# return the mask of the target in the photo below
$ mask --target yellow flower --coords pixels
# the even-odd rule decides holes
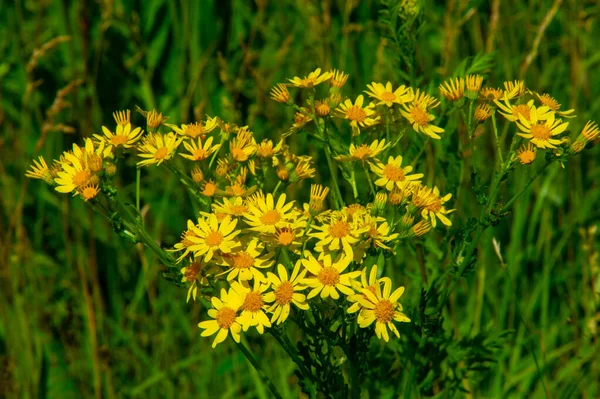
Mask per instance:
[[[163,116],[163,115],[154,109],[150,111],[145,111],[137,107],[137,111],[141,114],[146,118],[147,128],[150,132],[154,133],[160,126],[164,124],[168,118]]]
[[[262,194],[255,197],[254,200],[249,202],[250,207],[249,212],[245,217],[246,223],[250,226],[250,230],[256,231],[262,233],[274,234],[277,228],[283,227],[292,222],[298,217],[298,212],[293,207],[294,201],[286,204],[286,194],[281,194],[278,199],[276,204],[272,193],[268,193],[266,197]]]
[[[500,88],[485,87],[480,90],[480,97],[486,101],[497,100],[501,99],[504,95],[504,91]]]
[[[465,79],[466,87],[466,94],[465,92],[466,97],[472,100],[476,99],[481,88],[483,80],[483,77],[475,74],[476,75],[467,75]]]
[[[339,161],[345,162],[352,161],[359,161],[363,162],[369,159],[376,157],[388,147],[389,147],[389,143],[386,143],[384,138],[381,141],[377,140],[373,141],[370,145],[364,144],[357,146],[353,143],[350,144],[349,151],[349,155],[344,155],[336,156],[335,159]]]
[[[231,281],[237,278],[241,282],[254,279],[255,280],[261,281],[265,278],[259,269],[271,267],[274,262],[273,258],[274,254],[269,252],[263,254],[265,246],[256,237],[247,242],[242,244],[242,249],[238,251],[222,255],[216,262],[230,268],[222,274],[227,274],[227,280]]]
[[[351,287],[354,279],[360,275],[361,271],[356,271],[343,273],[346,268],[350,265],[352,258],[350,257],[338,256],[333,262],[330,254],[322,255],[321,261],[316,259],[308,252],[308,257],[301,260],[302,264],[313,276],[303,279],[302,283],[313,288],[306,298],[310,299],[320,294],[321,298],[325,298],[330,297],[338,300],[340,296],[338,290],[346,295],[353,295],[354,291]]]
[[[479,104],[476,108],[474,113],[475,119],[479,121],[479,122],[483,122],[489,118],[492,115],[493,111],[491,107],[487,104],[483,103],[484,104]]]
[[[522,132],[516,133],[520,136],[528,139],[539,148],[556,148],[556,145],[561,144],[561,140],[555,139],[552,137],[559,135],[565,131],[569,123],[568,122],[562,123],[560,119],[555,119],[554,112],[543,113],[543,119],[541,118],[537,108],[533,105],[529,120],[521,115],[516,123],[518,127]]]
[[[435,119],[434,115],[428,113],[425,103],[411,103],[409,104],[402,104],[404,110],[400,109],[400,113],[412,124],[413,129],[417,132],[421,132],[434,139],[440,139],[439,133],[443,133],[445,130],[429,123]]]
[[[505,95],[508,99],[512,99],[518,97],[519,97],[525,93],[526,89],[523,81],[514,80],[516,81],[508,81],[504,82],[504,86],[505,90],[504,91]]]
[[[237,313],[242,304],[240,297],[231,291],[229,293],[222,287],[220,298],[214,297],[210,300],[214,308],[208,310],[208,315],[215,320],[202,321],[197,325],[204,330],[200,335],[204,337],[218,333],[212,345],[213,349],[218,344],[224,341],[230,332],[232,337],[236,342],[240,342],[240,333],[242,328],[239,320],[240,318]]]
[[[182,124],[180,128],[172,124],[167,124],[165,125],[174,130],[177,134],[186,138],[196,139],[197,137],[203,138],[210,132],[215,129],[218,125],[218,118],[215,117],[213,118],[207,116],[206,122],[197,122],[189,124]]]
[[[517,150],[518,158],[521,164],[524,165],[533,163],[536,157],[537,149],[538,148],[534,147],[529,142],[527,146],[523,145],[520,149]]]
[[[504,104],[497,100],[494,101],[500,110],[499,113],[505,117],[508,121],[516,122],[522,117],[526,119],[526,120],[530,120],[531,115],[531,111],[534,106],[534,100],[530,100],[527,104],[523,104],[513,105],[509,103],[509,99],[506,95],[503,99]],[[536,111],[538,119],[544,119],[548,114],[552,112],[549,107],[543,106],[536,108]]]
[[[391,82],[387,82],[385,86],[381,83],[372,82],[371,84],[367,85],[368,91],[364,92],[379,101],[376,105],[386,105],[390,108],[394,103],[401,104],[411,100],[411,97],[407,88],[403,85],[394,90]]]
[[[411,175],[408,174],[414,169],[411,165],[402,168],[402,162],[403,158],[399,155],[395,159],[392,155],[388,158],[387,165],[380,162],[376,164],[371,164],[371,170],[380,177],[375,182],[376,186],[385,187],[389,192],[395,187],[402,190],[408,183],[420,180],[424,175],[420,173]]]
[[[127,110],[123,111],[118,111],[113,113],[113,116],[117,124],[120,125],[124,126],[131,123],[131,115],[130,110]]]
[[[577,116],[573,114],[575,110],[571,109],[564,111],[559,111],[561,104],[557,103],[559,102],[547,93],[540,95],[538,93],[534,93],[542,105],[546,106],[559,115],[566,118],[573,118]]]
[[[212,206],[214,213],[218,214],[229,215],[233,217],[239,217],[244,216],[248,213],[249,207],[245,202],[243,198],[239,197],[232,198],[223,198],[222,203],[215,202]]]
[[[410,100],[413,104],[427,108],[436,108],[440,104],[439,100],[428,94],[424,92],[421,92],[419,88],[416,91],[409,87],[409,94]]]
[[[363,107],[364,99],[364,95],[359,95],[354,104],[348,99],[337,107],[334,113],[335,116],[349,120],[354,135],[358,135],[360,132],[360,127],[369,127],[375,125],[378,121],[380,117],[374,117],[375,112],[372,106]]]
[[[328,194],[330,190],[328,187],[324,187],[318,184],[312,184],[310,192],[310,201],[309,205],[310,213],[314,216],[318,215],[323,209],[324,201]]]
[[[422,219],[429,221],[433,227],[436,227],[436,218],[440,220],[444,225],[448,226],[452,225],[451,221],[445,216],[455,210],[448,210],[442,205],[451,199],[452,194],[448,194],[442,197],[438,188],[434,187],[430,194],[430,199],[427,203],[423,208],[421,212]]]
[[[230,141],[230,152],[233,159],[238,162],[243,162],[247,160],[256,150],[256,144],[253,137],[252,133],[248,131],[244,131],[239,133],[235,138]]]
[[[194,244],[194,242],[190,241],[188,237],[192,236],[197,237],[197,236],[194,232],[194,225],[193,221],[189,220],[187,222],[187,230],[182,233],[181,237],[181,241],[175,244],[173,249],[172,249],[166,251],[172,252],[176,252],[184,250],[184,253],[177,259],[177,263],[181,262],[191,251],[191,248]]]
[[[183,142],[184,147],[188,150],[190,154],[179,154],[185,158],[194,161],[201,161],[206,159],[212,154],[220,148],[221,144],[212,145],[213,141],[213,137],[211,135],[202,145],[202,139],[198,137],[197,144],[194,140],[190,140],[191,145],[186,141]]]
[[[62,193],[69,193],[75,191],[74,195],[80,194],[83,188],[94,182],[92,178],[94,175],[93,171],[89,168],[88,160],[93,158],[95,160],[100,159],[99,163],[102,165],[102,158],[106,152],[102,142],[96,150],[92,140],[88,138],[85,142],[85,148],[83,149],[76,145],[73,145],[73,153],[65,152],[60,162],[61,170],[57,172],[57,176],[54,180],[57,185],[56,190]],[[98,163],[94,161],[94,164]]]
[[[38,158],[39,161],[33,160],[33,165],[29,168],[31,169],[26,172],[25,176],[30,178],[43,180],[49,184],[54,185],[54,182],[52,176],[44,158],[40,155]]]
[[[287,86],[288,85],[279,83],[274,87],[272,88],[271,93],[271,99],[278,102],[282,103],[286,103],[290,101],[290,94],[287,88]]]
[[[584,127],[581,133],[581,136],[587,141],[594,141],[598,138],[600,134],[600,130],[595,122],[591,121],[588,121]]]
[[[306,227],[306,219],[302,218],[297,222],[286,225],[286,226],[277,228],[275,232],[272,236],[268,236],[266,239],[272,246],[285,248],[291,252],[298,253],[303,244],[302,239],[304,236],[304,231]]]
[[[202,189],[201,194],[206,196],[209,197],[213,197],[216,193],[217,189],[218,189],[216,184],[212,179],[208,179],[210,180],[204,182]]]
[[[303,78],[295,77],[292,79],[288,79],[293,86],[301,88],[311,88],[329,80],[333,76],[332,72],[326,72],[321,75],[321,68],[317,68],[316,70],[312,72],[307,76]]]
[[[332,74],[330,82],[333,87],[339,89],[343,87],[346,83],[349,76],[349,75],[345,73],[342,71],[336,70],[332,70],[331,73]]]
[[[353,288],[358,292],[347,297],[348,301],[353,303],[347,310],[348,313],[354,313],[364,308],[358,299],[367,299],[366,295],[361,293],[363,289],[369,290],[375,295],[377,291],[377,287],[384,283],[386,281],[392,281],[387,277],[377,278],[378,272],[378,268],[376,264],[372,266],[368,279],[367,278],[367,267],[363,268],[360,281],[355,281]]]
[[[265,312],[268,306],[265,302],[264,293],[271,285],[267,283],[263,284],[260,280],[255,279],[253,288],[241,284],[237,281],[232,283],[231,288],[233,292],[237,295],[242,304],[240,308],[242,311],[239,317],[239,322],[242,326],[243,330],[247,331],[249,327],[254,326],[260,334],[264,334],[264,327],[271,327],[271,323]]]
[[[177,138],[177,136],[171,133],[165,135],[161,134],[152,134],[146,137],[138,147],[138,156],[146,159],[137,163],[137,166],[140,167],[153,164],[160,165],[163,161],[171,159],[180,143],[182,142],[183,138]]]
[[[95,198],[98,194],[100,192],[100,188],[98,184],[97,184],[90,183],[85,186],[79,190],[80,194],[86,202],[91,199]]]
[[[273,290],[264,295],[264,301],[273,304],[268,307],[267,311],[272,314],[271,323],[281,324],[288,318],[292,303],[297,307],[303,310],[308,310],[309,306],[306,302],[306,295],[298,292],[307,288],[302,282],[306,274],[306,269],[300,272],[301,261],[297,261],[293,270],[290,278],[288,278],[288,273],[286,269],[282,264],[278,264],[277,268],[278,276],[270,272],[267,273],[268,281]]]
[[[394,333],[399,338],[399,333],[392,321],[403,322],[410,322],[410,320],[406,315],[402,313],[402,305],[398,302],[404,291],[404,287],[400,287],[391,293],[392,282],[388,280],[383,282],[383,292],[380,285],[376,285],[375,293],[366,288],[362,290],[362,294],[367,298],[360,298],[359,301],[363,308],[358,315],[357,322],[361,328],[365,328],[376,322],[375,331],[378,338],[383,339],[388,343],[389,337],[388,329]]]
[[[215,214],[210,214],[206,219],[200,218],[197,225],[187,225],[195,235],[189,235],[185,238],[195,244],[189,248],[196,258],[204,257],[204,262],[210,261],[218,252],[227,254],[232,252],[239,244],[236,238],[240,231],[235,230],[238,220],[227,215],[223,220],[219,222]]]
[[[449,100],[453,101],[457,101],[463,98],[465,86],[465,82],[463,78],[452,78],[439,85],[439,89],[442,95]]]
[[[329,115],[331,111],[331,106],[329,105],[329,101],[325,100],[321,101],[317,99],[314,104],[316,114],[321,117],[325,117]]]
[[[331,215],[329,222],[318,226],[312,226],[319,231],[308,235],[319,240],[315,246],[315,251],[322,252],[326,250],[335,251],[342,249],[345,255],[349,258],[353,258],[353,246],[360,241],[360,236],[367,230],[358,226],[347,212],[336,212]]]
[[[368,228],[367,233],[369,240],[375,248],[382,248],[387,250],[394,251],[386,243],[393,240],[397,238],[399,234],[395,233],[390,234],[391,229],[387,221],[383,218],[375,218],[369,215],[366,219],[362,224],[364,226]]]

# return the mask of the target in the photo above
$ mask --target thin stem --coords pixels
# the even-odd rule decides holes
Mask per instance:
[[[277,390],[270,379],[266,374],[259,364],[254,356],[246,346],[241,342],[236,342],[238,347],[257,372],[262,380],[267,386],[275,398],[282,399],[282,397]]]
[[[512,204],[520,197],[533,182],[552,162],[553,161],[549,161],[544,164],[544,166],[537,170],[535,174],[531,176],[524,186],[503,206],[501,212],[503,212],[508,209],[509,209]]]
[[[137,167],[136,172],[136,207],[137,211],[141,216],[140,205],[140,189],[141,173],[141,169]]]
[[[337,169],[334,165],[332,160],[331,153],[329,145],[329,141],[325,145],[325,151],[327,163],[330,171],[333,185],[333,190],[334,201],[336,202],[336,206],[340,209],[344,206],[344,204],[338,182],[337,177]]]
[[[279,180],[274,190],[272,195],[274,196],[272,197],[275,197],[282,184],[282,182],[283,181]]]
[[[367,178],[370,188],[372,194],[375,199],[376,193],[376,192],[372,181],[368,170],[366,164],[363,163],[363,169]]]
[[[496,114],[495,110],[492,114],[492,121],[494,133],[496,144],[497,149],[500,162],[500,167],[504,162],[502,152],[499,139],[497,127],[496,118]]]

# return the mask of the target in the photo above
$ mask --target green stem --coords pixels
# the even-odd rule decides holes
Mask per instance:
[[[136,208],[139,214],[141,214],[140,207],[140,190],[141,172],[141,168],[137,168],[136,171]]]
[[[366,164],[363,163],[363,169],[367,178],[373,198],[375,198],[376,194],[376,192],[372,181],[368,170]]]
[[[537,170],[535,174],[531,176],[524,186],[502,207],[501,213],[505,211],[510,208],[510,207],[526,190],[533,182],[553,161],[549,161],[544,164],[544,166]]]
[[[333,190],[334,201],[336,202],[336,206],[340,209],[344,206],[344,201],[343,203],[341,192],[338,184],[337,175],[337,169],[334,165],[332,160],[331,153],[329,145],[329,141],[325,145],[325,151],[327,163],[329,168],[333,185]]]
[[[273,195],[274,198],[276,196],[278,191],[282,185],[283,184],[281,180],[279,180],[274,190],[272,195]]]
[[[282,397],[279,393],[270,379],[266,374],[259,364],[254,356],[246,346],[241,342],[236,342],[238,347],[257,372],[262,380],[267,386],[275,398],[282,399]]]
[[[504,162],[501,147],[498,134],[496,119],[496,113],[495,110],[492,114],[492,121],[494,133],[496,144],[497,149],[501,167]]]

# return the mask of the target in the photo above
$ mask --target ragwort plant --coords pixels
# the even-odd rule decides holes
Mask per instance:
[[[498,223],[528,186],[553,163],[562,163],[600,140],[599,126],[590,121],[575,138],[568,129],[574,110],[565,110],[548,94],[540,94],[527,88],[523,81],[505,82],[503,88],[483,87],[483,76],[471,75],[449,79],[438,88],[470,138],[460,153],[472,152],[474,140],[483,125],[492,132],[498,160],[491,182],[482,182],[476,166],[462,159],[460,179],[470,181],[480,209],[480,218],[467,221],[454,234],[447,270],[425,291],[409,293],[421,299],[418,309],[404,309],[401,300],[408,281],[392,281],[393,270],[406,242],[416,246],[432,230],[452,227],[452,194],[424,183],[424,174],[413,168],[423,150],[411,161],[402,156],[406,145],[424,146],[456,132],[444,130],[434,116],[441,100],[416,87],[373,82],[361,94],[347,98],[342,90],[349,76],[343,72],[317,69],[304,77],[295,77],[272,88],[271,99],[295,110],[294,122],[280,136],[258,141],[249,126],[238,126],[213,116],[191,124],[175,125],[157,111],[138,110],[145,118],[146,132],[132,124],[130,110],[114,113],[116,128],[107,127],[49,164],[40,156],[26,175],[44,181],[60,192],[79,197],[108,219],[121,237],[152,249],[166,268],[165,277],[187,288],[187,300],[200,301],[208,312],[198,325],[201,337],[211,337],[213,348],[230,338],[253,365],[276,398],[280,396],[242,336],[267,333],[280,344],[294,362],[301,389],[310,396],[360,398],[361,388],[376,396],[395,384],[391,381],[377,381],[378,365],[395,375],[402,368],[386,348],[373,342],[373,337],[391,346],[406,330],[408,337],[398,342],[400,353],[421,353],[410,371],[423,390],[434,392],[434,386],[461,390],[467,373],[485,369],[499,341],[484,343],[483,335],[454,342],[441,327],[442,310],[460,279],[475,266],[477,245],[485,229]],[[178,242],[164,249],[145,229],[140,212],[140,169],[157,167],[167,168],[193,199],[194,208]],[[137,157],[136,203],[128,203],[114,178],[127,157]],[[541,154],[544,160],[509,200],[498,200],[500,188],[512,173],[527,170]],[[295,140],[310,140],[325,158],[327,169],[318,171],[312,157],[292,152]],[[329,184],[302,184],[317,176],[328,177]],[[427,276],[421,261],[415,260],[421,269],[422,286],[427,286]],[[504,122],[506,134],[499,134],[498,124]]]

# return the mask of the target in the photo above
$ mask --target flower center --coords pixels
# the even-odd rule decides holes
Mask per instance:
[[[168,150],[166,147],[162,147],[156,151],[154,155],[154,159],[159,160],[160,160],[164,159],[167,155],[168,154]]]
[[[392,321],[394,316],[394,307],[392,303],[388,300],[384,299],[385,300],[381,300],[375,305],[374,314],[377,322],[382,323],[387,323]]]
[[[396,95],[394,93],[386,91],[387,92],[383,92],[380,96],[381,100],[391,102],[395,100],[396,99]]]
[[[277,239],[278,243],[282,245],[283,246],[287,246],[293,243],[295,236],[295,235],[292,230],[288,228],[284,228],[278,232]]]
[[[528,164],[532,163],[535,159],[536,157],[536,153],[532,151],[526,150],[519,154],[519,158],[521,163],[524,164]]]
[[[324,267],[319,273],[318,278],[321,283],[325,285],[329,285],[332,286],[338,283],[339,281],[339,273],[337,269],[333,267]]]
[[[87,200],[94,198],[98,193],[99,192],[97,188],[93,186],[88,186],[83,189],[82,195],[86,201]]]
[[[547,126],[542,124],[532,125],[530,132],[531,135],[535,138],[546,141],[547,140],[551,137],[551,129]]]
[[[278,211],[274,210],[269,210],[263,214],[262,219],[261,219],[264,224],[271,225],[275,225],[281,218],[281,216]]]
[[[330,225],[328,230],[330,235],[335,238],[342,238],[350,234],[350,226],[348,222],[344,221],[338,221]]]
[[[410,114],[413,119],[415,123],[423,127],[427,126],[429,122],[429,116],[426,111],[417,106],[415,106],[410,110]]]
[[[291,302],[294,291],[292,284],[288,281],[283,282],[276,288],[275,293],[276,302],[281,305],[287,304]]]
[[[88,182],[91,177],[91,173],[87,170],[83,170],[79,171],[73,176],[72,181],[73,184],[78,187],[81,187],[88,183]]]
[[[207,246],[211,247],[215,247],[220,245],[223,241],[223,237],[221,233],[217,231],[216,231],[209,233],[206,237],[205,241]]]
[[[208,156],[208,155],[207,151],[203,148],[198,148],[200,149],[195,150],[192,155],[194,159],[198,161],[206,159]]]
[[[395,182],[402,181],[406,180],[405,179],[405,175],[404,170],[400,167],[396,165],[392,164],[389,164],[384,167],[383,171],[383,175],[388,179]]]
[[[365,144],[362,144],[362,145],[356,148],[352,155],[355,159],[363,160],[364,159],[370,158],[372,155],[372,151],[370,147]]]
[[[513,116],[517,118],[520,116],[518,115],[523,115],[524,118],[528,120],[530,119],[530,109],[527,105],[523,104],[521,104],[514,107],[513,108]]]
[[[242,269],[247,269],[253,266],[254,262],[254,258],[248,253],[244,251],[237,253],[233,258],[233,265],[235,268]]]
[[[195,138],[204,133],[204,126],[200,123],[195,123],[187,125],[185,132],[185,135],[190,137]]]
[[[440,210],[441,206],[441,201],[437,200],[428,205],[427,208],[428,210],[433,212],[436,213]]]
[[[254,312],[261,310],[264,304],[262,296],[259,292],[247,292],[242,308],[247,311]]]
[[[115,135],[111,137],[110,141],[113,145],[117,146],[125,144],[128,140],[128,137],[124,135]]]
[[[217,311],[216,319],[218,326],[223,329],[229,329],[236,319],[236,311],[228,307],[224,307]]]
[[[347,109],[346,114],[347,119],[358,122],[363,122],[366,118],[366,112],[360,107],[355,105]]]

